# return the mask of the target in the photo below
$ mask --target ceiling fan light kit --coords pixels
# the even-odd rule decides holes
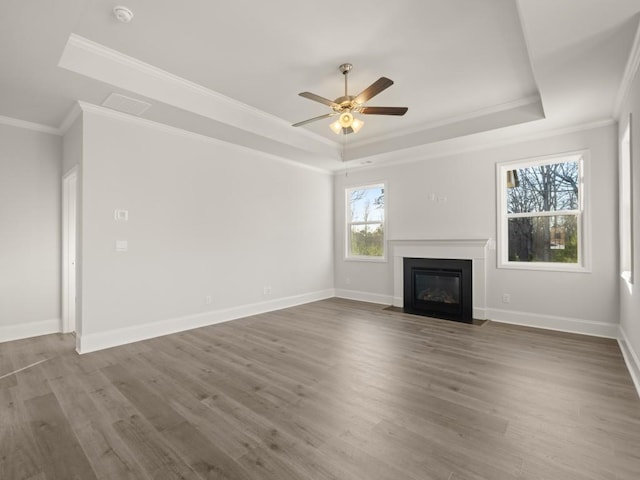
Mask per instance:
[[[345,89],[344,96],[338,97],[333,101],[310,92],[302,92],[298,95],[331,107],[332,112],[293,124],[292,126],[297,127],[322,119],[338,115],[338,119],[329,125],[331,130],[338,134],[345,134],[356,133],[363,127],[364,122],[353,115],[353,113],[380,115],[392,115],[401,116],[407,112],[408,107],[367,107],[363,105],[370,99],[392,85],[393,81],[385,77],[380,78],[356,96],[349,96],[348,91],[348,75],[353,67],[349,62],[338,66],[345,78]]]

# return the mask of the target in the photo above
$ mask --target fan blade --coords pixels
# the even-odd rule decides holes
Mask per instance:
[[[324,104],[331,107],[338,106],[338,104],[337,104],[331,100],[325,98],[310,92],[302,92],[298,95],[305,98]]]
[[[320,120],[326,118],[337,115],[339,113],[335,112],[331,112],[333,113],[330,113],[319,116],[296,123],[291,126],[296,127],[304,125],[318,120]]]
[[[364,104],[368,100],[381,92],[392,85],[393,85],[393,81],[385,77],[381,77],[359,94],[354,100],[358,104]]]
[[[357,109],[362,114],[385,115],[396,115],[400,116],[405,114],[409,109],[406,107],[361,107]]]

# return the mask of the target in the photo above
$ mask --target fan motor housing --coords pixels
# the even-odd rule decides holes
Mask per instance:
[[[345,110],[354,108],[356,106],[353,104],[354,96],[346,95],[348,96],[343,96],[339,97],[334,100],[335,104],[337,104],[338,108],[334,107],[334,111],[338,111],[340,112]]]

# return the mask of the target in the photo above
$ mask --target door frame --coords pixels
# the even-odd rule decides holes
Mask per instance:
[[[62,314],[61,329],[62,333],[76,332],[76,322],[77,314],[76,310],[77,272],[76,268],[77,262],[77,202],[78,192],[77,188],[78,174],[78,166],[76,165],[63,175],[62,182]]]

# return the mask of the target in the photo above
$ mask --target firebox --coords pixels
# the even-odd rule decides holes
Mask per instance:
[[[419,258],[405,258],[403,267],[404,277],[404,312],[464,322],[471,323],[473,310],[472,299],[472,261],[459,259]]]

